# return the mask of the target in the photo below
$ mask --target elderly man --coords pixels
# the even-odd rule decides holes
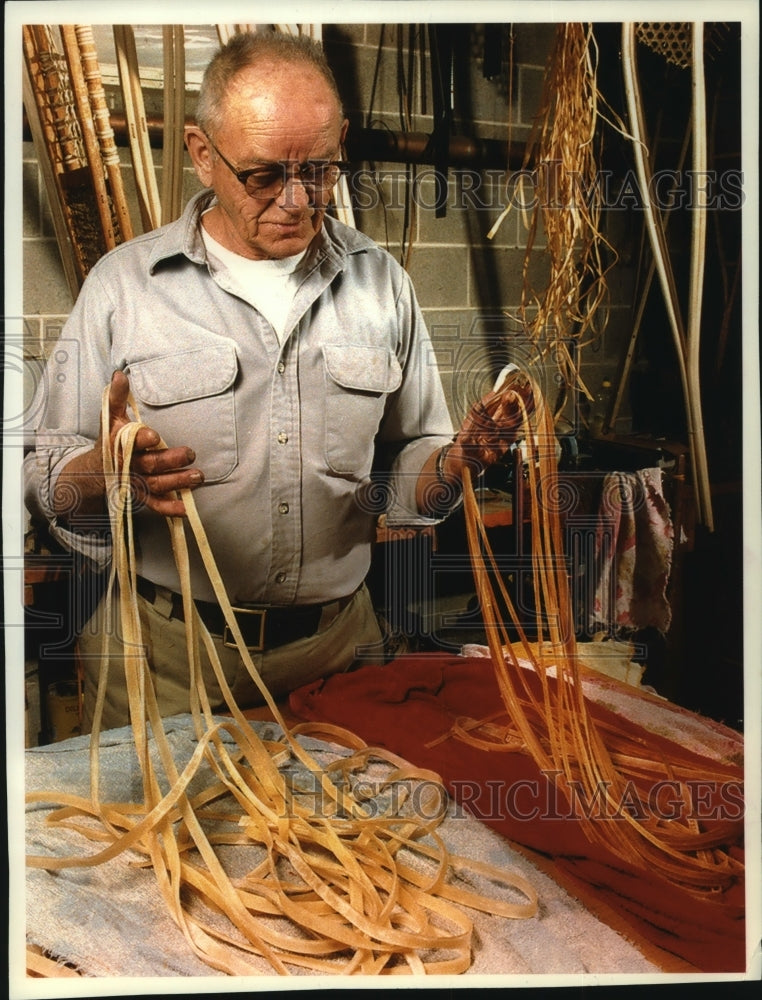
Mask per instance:
[[[377,647],[381,637],[365,585],[379,506],[372,484],[383,481],[392,517],[440,516],[435,497],[456,493],[466,456],[479,468],[510,444],[510,431],[490,427],[486,447],[475,445],[467,427],[455,440],[430,343],[409,279],[388,254],[326,211],[343,166],[338,162],[347,128],[336,86],[319,46],[305,39],[276,34],[237,35],[212,59],[203,79],[195,126],[187,130],[188,153],[205,190],[191,200],[180,220],[116,248],[92,269],[70,316],[50,369],[34,454],[28,460],[28,503],[46,515],[54,538],[106,565],[110,557],[99,420],[103,387],[109,385],[110,437],[128,421],[128,393],[132,391],[145,426],[137,436],[131,469],[140,507],[135,519],[140,619],[162,713],[189,710],[188,679],[180,586],[164,516],[185,513],[177,491],[191,487],[217,563],[261,677],[276,697],[316,677],[352,667],[360,650]],[[225,676],[239,705],[256,704],[261,697],[226,632],[223,616],[197,554],[192,554],[192,594],[219,650]],[[85,674],[85,727],[89,728],[97,685],[105,610],[102,605],[79,639]],[[127,723],[127,697],[117,669],[112,668],[103,719],[107,727]],[[214,707],[224,702],[212,673],[205,678]],[[111,639],[111,660],[121,657],[118,634]]]

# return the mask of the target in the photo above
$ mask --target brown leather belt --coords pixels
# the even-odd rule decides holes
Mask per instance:
[[[248,650],[258,652],[277,647],[313,635],[317,632],[324,614],[333,611],[335,616],[348,605],[354,594],[322,604],[283,606],[260,606],[256,605],[233,607],[233,611]],[[235,642],[220,606],[215,603],[194,600],[200,617],[212,635],[222,636],[225,645],[235,647]],[[152,604],[156,602],[160,590],[150,580],[137,576],[137,593]],[[182,596],[176,593],[164,591],[171,602],[170,617],[185,622]]]

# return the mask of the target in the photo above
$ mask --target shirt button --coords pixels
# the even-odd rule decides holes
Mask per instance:
[[[281,502],[278,507],[279,513],[282,514],[287,514],[289,511],[289,504],[285,502]]]
[[[281,361],[280,361],[277,366],[277,370],[279,374],[283,374],[285,372],[286,366],[285,362]]]
[[[283,444],[288,443],[288,434],[282,430],[278,435],[277,438],[278,443]]]
[[[286,574],[283,572],[279,572],[276,576],[276,582],[281,583],[285,582],[286,578]]]

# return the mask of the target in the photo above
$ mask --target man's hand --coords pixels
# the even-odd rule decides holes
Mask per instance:
[[[534,410],[534,401],[532,385],[528,377],[520,371],[514,371],[508,374],[496,391],[491,391],[471,407],[452,445],[448,450],[444,469],[445,477],[461,478],[463,466],[468,466],[474,476],[488,467],[496,463],[522,435],[522,403],[528,414]]]
[[[522,434],[523,414],[521,405],[530,414],[535,407],[532,383],[524,373],[515,370],[509,373],[499,386],[472,406],[452,444],[430,456],[422,469],[417,482],[416,499],[419,511],[437,516],[447,509],[459,495],[465,468],[468,467],[472,477],[476,477],[488,466],[496,463]]]
[[[130,468],[136,506],[144,506],[162,516],[184,516],[185,508],[183,502],[172,495],[174,491],[193,488],[203,482],[203,473],[192,466],[196,455],[190,447],[158,448],[161,436],[150,427],[141,427],[135,438]],[[77,517],[103,513],[105,506],[106,485],[102,459],[102,431],[93,449],[75,458],[64,467],[57,480],[54,498],[54,506],[58,516],[70,521]],[[109,387],[109,434],[112,451],[117,434],[130,420],[127,410],[129,391],[129,380],[123,372],[115,372]]]

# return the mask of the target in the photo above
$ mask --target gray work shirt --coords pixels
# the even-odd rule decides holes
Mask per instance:
[[[72,532],[57,523],[50,501],[58,471],[77,453],[91,447],[97,436],[103,389],[117,368],[128,375],[141,420],[159,432],[167,446],[192,446],[206,482],[193,495],[232,603],[300,604],[325,601],[353,592],[367,574],[378,515],[386,509],[392,521],[415,521],[415,479],[428,456],[452,437],[453,430],[429,337],[408,276],[389,254],[360,233],[328,217],[305,257],[282,344],[264,316],[232,292],[224,269],[210,270],[199,229],[200,217],[214,196],[207,190],[194,198],[178,221],[123,244],[102,258],[90,272],[48,364],[46,381],[32,412],[42,414],[35,435],[35,453],[27,459],[27,502],[48,518],[54,538],[105,565],[110,557],[109,540]],[[180,587],[165,519],[146,511],[137,514],[137,573],[174,591]],[[214,600],[214,593],[195,550],[192,554],[192,587],[196,599]]]

